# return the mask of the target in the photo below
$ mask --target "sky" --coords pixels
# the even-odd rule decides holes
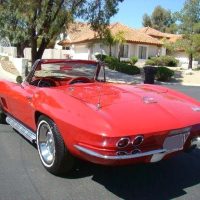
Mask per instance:
[[[142,18],[145,12],[146,13],[150,16],[156,6],[161,5],[163,8],[171,10],[173,12],[182,10],[185,0],[124,0],[124,2],[119,4],[119,11],[115,16],[111,18],[111,23],[118,22],[120,22],[130,27],[137,28],[143,27],[142,26]]]

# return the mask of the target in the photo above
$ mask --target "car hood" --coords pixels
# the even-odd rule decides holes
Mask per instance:
[[[113,127],[117,127],[117,130],[121,129],[123,133],[125,131],[134,131],[138,133],[152,132],[164,130],[175,129],[184,127],[199,123],[200,121],[200,112],[196,112],[191,109],[197,105],[194,102],[182,97],[176,95],[176,92],[172,92],[168,89],[163,87],[150,85],[121,85],[96,83],[94,84],[90,84],[83,86],[75,86],[70,89],[70,95],[82,101],[97,112]]]

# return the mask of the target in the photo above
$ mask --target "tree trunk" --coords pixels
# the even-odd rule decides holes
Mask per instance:
[[[33,37],[32,39],[31,44],[31,52],[32,64],[34,64],[34,63],[37,59],[37,39],[36,41]]]
[[[51,40],[47,40],[43,38],[39,48],[37,52],[37,59],[41,59],[44,52],[46,48],[50,41]]]
[[[49,40],[46,40],[43,38],[40,46],[38,50],[37,49],[37,41],[34,39],[32,39],[32,47],[31,45],[32,51],[31,51],[32,53],[32,64],[34,64],[34,63],[37,59],[41,59],[45,49],[47,46],[49,42]]]
[[[120,44],[119,44],[118,49],[118,58],[119,62],[120,60],[122,52],[121,54],[121,49],[122,45]]]
[[[109,45],[109,56],[112,56],[112,45]]]
[[[192,69],[193,58],[193,54],[190,54],[189,57],[189,62],[188,69]]]
[[[24,57],[24,51],[23,53],[25,46],[26,45],[24,45],[20,43],[20,44],[15,45],[17,46],[17,57],[20,58]]]

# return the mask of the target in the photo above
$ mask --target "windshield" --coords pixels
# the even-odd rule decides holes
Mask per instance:
[[[97,69],[97,65],[96,63],[92,63],[72,62],[65,62],[63,63],[55,63],[41,64],[40,67],[37,68],[35,72],[35,77],[48,77],[67,78],[86,77],[90,79],[94,78]]]

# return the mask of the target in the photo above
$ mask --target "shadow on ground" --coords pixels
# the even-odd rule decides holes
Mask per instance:
[[[92,176],[92,180],[104,186],[108,190],[118,197],[123,199],[130,200],[134,199],[135,200],[140,199],[138,200],[154,199],[165,200],[180,197],[186,194],[185,188],[191,187],[200,183],[200,150],[195,150],[189,154],[183,153],[171,159],[159,162],[154,164],[119,167],[108,167],[98,166],[83,162],[79,163],[79,167],[72,173],[70,177],[65,177],[68,179],[73,179],[82,178],[88,176]]]

